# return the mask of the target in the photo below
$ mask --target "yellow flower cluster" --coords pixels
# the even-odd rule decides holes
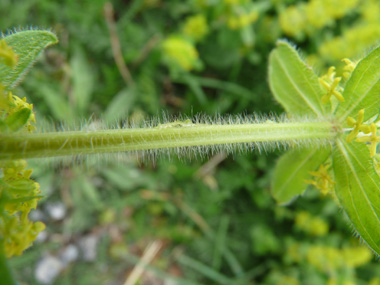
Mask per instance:
[[[348,283],[334,283],[335,279],[333,278],[341,272],[345,272],[364,265],[372,261],[373,256],[371,250],[364,246],[360,245],[341,248],[323,245],[310,245],[305,243],[293,242],[288,245],[286,255],[288,262],[302,264],[306,262],[316,268],[318,271],[331,277],[327,284],[350,284]]]
[[[162,48],[165,61],[171,66],[173,65],[183,69],[184,70],[189,71],[195,69],[200,65],[199,56],[197,51],[194,45],[190,42],[180,37],[175,36],[171,36],[164,41],[162,45]]]
[[[305,182],[314,186],[318,189],[320,190],[322,195],[327,195],[329,194],[335,197],[334,186],[335,182],[332,179],[328,171],[328,169],[329,165],[320,165],[319,170],[310,172],[310,173],[314,178],[314,180],[306,180]]]
[[[350,247],[345,248],[341,249],[319,245],[315,245],[309,247],[307,254],[307,261],[318,269],[319,271],[327,273],[344,268],[355,268],[363,265],[371,261],[373,256],[370,250],[364,246]]]
[[[17,60],[17,56],[14,52],[10,46],[9,48],[4,40],[0,40],[0,62],[4,63],[5,65],[10,66],[12,67],[16,65],[18,58]]]
[[[14,255],[21,255],[23,251],[29,247],[35,239],[40,231],[45,230],[45,225],[39,221],[34,223],[28,220],[28,215],[31,210],[36,208],[40,193],[39,184],[29,178],[33,170],[30,169],[26,170],[27,165],[24,160],[4,162],[2,166],[3,172],[3,176],[0,180],[1,181],[0,190],[0,197],[4,202],[0,220],[0,233],[4,238],[5,252],[8,258]]]
[[[320,55],[328,60],[338,60],[343,57],[352,58],[363,52],[363,50],[376,43],[380,37],[380,21],[376,23],[361,23],[343,32],[343,35],[334,38],[330,40],[325,42],[320,46],[319,51]]]
[[[340,19],[355,8],[358,4],[360,0],[311,0],[306,3],[302,3],[290,6],[281,12],[279,18],[281,27],[285,34],[295,37],[301,36],[305,33],[308,34],[312,33],[314,29],[320,29],[326,26],[333,24],[336,19]]]
[[[234,6],[248,3],[250,1],[248,0],[223,0],[224,4],[231,5],[229,6]]]
[[[187,18],[184,25],[183,30],[184,34],[196,42],[201,40],[208,34],[209,30],[208,23],[207,25],[207,20],[204,15],[200,14],[198,15],[192,16]]]
[[[257,21],[259,17],[259,13],[256,11],[248,11],[250,12],[245,12],[238,14],[240,15],[232,16],[228,17],[227,24],[228,27],[233,30],[237,29],[241,29],[248,26]]]
[[[362,53],[367,47],[377,43],[380,36],[380,19],[378,16],[380,12],[380,5],[378,0],[365,0],[360,2],[357,9],[359,12],[361,17],[356,21],[354,25],[344,31],[342,35],[333,38],[323,43],[319,48],[319,54],[323,56],[327,60],[337,60],[342,57],[347,57],[351,58],[356,57]]]
[[[27,120],[26,124],[23,125],[23,129],[28,132],[32,132],[36,130],[36,128],[34,124],[36,123],[35,118],[35,116],[32,110],[33,110],[33,104],[28,104],[26,101],[26,96],[22,99],[14,95],[10,92],[3,93],[5,92],[3,91],[0,96],[0,116],[11,118],[12,115],[15,115],[24,109],[26,109],[30,110],[30,114]]]
[[[30,246],[40,232],[46,227],[42,222],[33,222],[28,219],[28,215],[31,210],[36,208],[40,193],[39,184],[31,179],[32,169],[27,170],[27,163],[23,160],[17,160],[15,161],[4,161],[0,163],[0,241],[0,246],[4,247],[5,253],[8,258],[14,255],[21,255],[24,250]],[[31,132],[35,130],[33,123],[35,123],[35,117],[32,110],[33,106],[26,102],[26,98],[22,99],[13,95],[9,92],[5,92],[4,88],[0,84],[0,130],[24,132]],[[0,62],[12,67],[17,63],[17,58],[9,46],[8,48],[4,41],[0,41]],[[16,129],[8,127],[17,125]],[[17,117],[22,117],[19,121]]]
[[[300,211],[302,212],[297,213],[295,220],[295,224],[297,228],[305,232],[310,235],[317,236],[323,236],[327,234],[329,229],[328,225],[325,221],[318,217],[314,216],[312,216],[309,212],[305,211]]]
[[[304,9],[304,8],[303,4],[302,6],[291,6],[286,9],[282,12],[280,13],[279,17],[279,21],[281,29],[283,30],[286,35],[294,37],[299,37],[297,36],[303,35],[302,34],[306,27],[306,21]]]

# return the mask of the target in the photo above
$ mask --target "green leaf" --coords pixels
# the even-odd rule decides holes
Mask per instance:
[[[317,75],[302,61],[297,52],[290,44],[284,41],[277,41],[277,47],[271,52],[269,60],[269,81],[270,87],[277,101],[280,102],[288,113],[300,115],[307,115],[314,114],[318,117],[323,117],[326,112],[325,108],[328,106],[322,106],[321,97],[325,94],[319,83]]]
[[[78,47],[75,50],[74,54],[70,61],[71,68],[72,72],[72,81],[73,83],[72,88],[73,96],[75,103],[77,111],[80,115],[84,115],[88,109],[92,93],[94,89],[95,83],[95,78],[94,69],[90,65],[83,50]]]
[[[13,33],[4,37],[5,42],[14,50],[18,57],[18,64],[13,68],[9,67],[4,64],[0,64],[0,81],[7,89],[13,88],[22,80],[36,60],[38,56],[43,50],[45,48],[50,45],[58,42],[56,35],[52,32],[41,30],[27,30]]]
[[[5,122],[7,126],[10,131],[15,132],[19,130],[27,123],[32,111],[28,108],[23,108],[18,111],[8,116],[5,120]]]
[[[275,168],[272,183],[272,195],[276,201],[280,204],[288,203],[298,195],[302,194],[307,189],[308,184],[304,181],[311,178],[310,171],[315,171],[327,158],[330,153],[330,149],[325,148],[321,149],[315,148],[305,148],[305,149],[290,151],[284,154],[279,160]]]
[[[63,94],[59,91],[54,88],[47,85],[38,85],[36,89],[43,98],[51,113],[56,120],[64,121],[70,123],[74,121],[76,117],[74,110],[70,105]]]
[[[341,121],[345,120],[348,116],[356,117],[359,110],[365,108],[364,121],[365,121],[379,113],[380,105],[380,46],[370,53],[363,59],[359,62],[352,74],[345,87],[343,94],[345,101],[339,104],[335,115],[340,118]]]
[[[73,180],[72,185],[73,189],[75,189],[75,191],[81,191],[81,194],[82,202],[88,204],[86,205],[97,210],[99,210],[103,208],[103,202],[99,194],[98,190],[89,180],[85,175],[79,175]]]
[[[361,237],[376,253],[380,254],[380,178],[375,169],[368,148],[365,144],[352,142],[348,144],[343,140],[337,140],[337,146],[333,153],[333,166],[336,184],[336,194],[341,205],[347,214],[355,229],[359,233]]]
[[[106,122],[110,122],[112,123],[119,119],[123,119],[127,118],[130,112],[133,108],[135,104],[136,98],[136,93],[134,88],[125,88],[120,91],[112,100],[108,105],[108,106],[103,115]]]

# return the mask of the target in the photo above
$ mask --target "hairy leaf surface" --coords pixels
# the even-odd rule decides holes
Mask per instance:
[[[38,30],[28,30],[24,31],[16,32],[6,36],[3,38],[6,42],[8,46],[12,47],[13,51],[17,54],[18,58],[17,65],[13,68],[9,67],[4,64],[0,64],[0,81],[7,89],[13,88],[22,80],[44,48],[50,45],[58,42],[57,38],[54,33],[48,31]]]
[[[321,97],[325,94],[319,83],[317,75],[302,61],[297,52],[290,44],[284,41],[277,41],[277,47],[271,52],[269,60],[269,81],[270,87],[277,101],[278,101],[284,106],[285,110],[289,113],[301,115],[309,115],[314,113],[316,116],[321,117],[326,113],[325,108],[327,108],[321,104]]]
[[[339,104],[336,114],[343,122],[348,116],[356,117],[359,110],[365,108],[364,121],[365,121],[379,113],[380,106],[380,47],[374,50],[359,62],[352,74],[345,87],[343,94],[345,102]]]
[[[333,153],[333,165],[336,183],[336,194],[342,206],[356,230],[364,240],[375,252],[380,253],[380,176],[376,173],[368,148],[364,144],[356,143],[351,143],[347,144],[344,140],[337,140],[337,146]]]
[[[290,151],[284,154],[277,163],[272,181],[272,195],[278,203],[282,204],[290,202],[295,197],[303,193],[309,185],[304,181],[311,178],[310,171],[314,171],[321,164],[325,161],[330,153],[330,149],[324,148],[321,149],[317,148],[305,148],[300,150]]]

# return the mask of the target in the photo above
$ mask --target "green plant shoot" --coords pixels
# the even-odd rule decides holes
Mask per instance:
[[[57,42],[55,35],[47,31],[30,30],[18,32],[5,36],[0,43],[0,81],[1,85],[0,112],[0,165],[3,174],[0,178],[0,245],[2,254],[8,257],[19,254],[31,244],[36,236],[45,226],[41,223],[32,223],[27,218],[29,211],[36,207],[36,202],[40,197],[39,185],[30,179],[31,170],[26,170],[26,162],[22,159],[53,157],[76,156],[105,153],[142,152],[151,155],[172,152],[182,155],[202,155],[219,151],[232,152],[256,149],[292,148],[280,158],[275,169],[272,184],[272,195],[279,204],[288,203],[305,191],[309,184],[334,197],[347,215],[355,230],[375,253],[380,254],[380,189],[379,164],[376,148],[380,138],[376,133],[380,90],[380,48],[376,48],[358,63],[345,58],[345,81],[336,76],[334,66],[321,78],[301,59],[294,47],[285,41],[278,41],[269,58],[269,84],[276,99],[285,109],[288,117],[272,118],[262,118],[240,117],[216,119],[190,118],[133,128],[42,132],[35,131],[32,106],[9,92],[25,75],[42,50],[49,45]],[[29,237],[21,243],[21,235]]]

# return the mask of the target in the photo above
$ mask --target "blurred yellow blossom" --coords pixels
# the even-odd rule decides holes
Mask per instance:
[[[323,220],[321,218],[312,216],[309,212],[303,211],[299,212],[298,212],[295,219],[295,223],[296,227],[310,235],[317,236],[323,236],[327,234],[329,229],[328,224]]]
[[[352,281],[350,281],[346,280],[342,282],[333,277],[331,279],[330,277],[326,284],[327,285],[355,285],[357,284]]]
[[[334,186],[335,182],[332,180],[331,176],[328,171],[329,165],[320,165],[318,171],[313,171],[309,173],[315,178],[312,180],[305,180],[306,183],[313,185],[318,189],[320,190],[322,195],[334,194]]]
[[[301,35],[304,31],[310,34],[315,29],[320,29],[328,25],[332,25],[336,19],[340,19],[358,6],[359,0],[310,0],[310,1],[301,3],[288,7],[280,13],[280,21],[281,27],[285,34],[296,37]]]
[[[361,24],[348,29],[344,32],[342,36],[339,36],[325,42],[319,47],[319,54],[328,60],[339,60],[342,58],[354,58],[363,53],[369,46],[373,45],[377,42],[380,37],[380,24],[376,23],[372,23],[368,24]]]
[[[368,1],[364,1],[363,5],[361,7],[361,15],[363,20],[370,23],[377,22],[377,24],[380,20],[379,18],[380,12],[380,5],[379,1],[375,0],[366,0]]]
[[[249,2],[249,0],[223,0],[224,4],[231,5],[231,6],[244,4]]]
[[[344,266],[344,260],[340,250],[337,248],[329,247],[321,245],[310,246],[310,247],[307,253],[307,261],[311,264],[315,266],[316,268],[322,272],[331,272],[335,270]]]
[[[303,245],[297,242],[295,242],[293,243],[287,247],[286,256],[287,259],[291,262],[298,263],[302,262],[302,261],[304,258],[302,246]]]
[[[362,246],[360,246],[356,247],[346,248],[342,249],[342,253],[345,260],[346,265],[349,267],[353,267],[353,268],[361,266],[366,264],[372,260],[373,256],[370,250],[366,247]]]
[[[324,2],[325,1],[317,0],[311,0],[306,6],[306,15],[308,23],[312,26],[319,29],[322,28],[328,24],[331,23],[332,19],[331,15],[328,14],[330,13],[326,13],[326,6]]]
[[[256,11],[251,11],[247,13],[242,13],[236,16],[230,16],[227,21],[227,24],[230,29],[241,29],[248,26],[253,23],[256,22],[259,16],[259,13]]]
[[[373,278],[369,281],[368,285],[380,285],[380,279],[379,277],[375,277]]]
[[[199,41],[205,37],[208,33],[209,32],[209,28],[207,22],[207,20],[204,15],[200,14],[198,15],[192,16],[187,18],[184,25],[183,30],[184,34],[188,36],[195,41]]]
[[[285,34],[296,37],[301,35],[306,28],[307,20],[304,10],[304,6],[300,5],[296,6],[290,6],[282,12],[280,13],[279,18],[280,25]]]
[[[171,36],[163,42],[162,46],[164,57],[169,66],[174,65],[188,71],[198,67],[200,63],[198,53],[195,47],[192,43],[181,38],[176,36]]]
[[[355,268],[366,264],[370,262],[373,257],[369,249],[363,246],[349,247],[342,249],[320,245],[310,246],[307,253],[307,261],[311,264],[315,266],[319,271],[326,273],[330,273],[343,268]]]
[[[14,67],[16,64],[18,60],[17,56],[14,52],[13,49],[6,44],[5,40],[0,40],[0,62],[1,62],[11,67]]]
[[[298,285],[300,284],[298,280],[295,278],[290,276],[282,275],[280,279],[278,280],[276,284],[279,285],[287,284],[288,285]]]
[[[344,16],[350,11],[354,9],[355,9],[359,2],[359,0],[321,0],[318,2],[322,2],[325,8],[325,12],[333,18],[338,19],[342,18]]]

